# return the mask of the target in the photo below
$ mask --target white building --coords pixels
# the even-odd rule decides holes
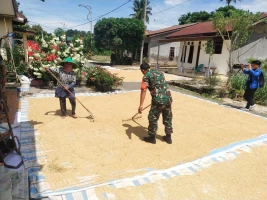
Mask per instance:
[[[177,42],[181,42],[180,48],[180,52],[177,65],[178,69],[182,69],[189,70],[195,68],[201,64],[205,65],[204,66],[201,71],[205,72],[208,67],[209,61],[209,55],[205,51],[206,45],[208,40],[213,40],[214,44],[215,52],[211,58],[210,65],[211,69],[217,73],[225,75],[228,73],[229,69],[228,64],[230,53],[227,47],[229,47],[231,43],[230,40],[223,40],[222,38],[213,27],[212,22],[201,22],[184,28],[173,33],[168,35],[165,40],[161,40],[160,42],[172,43]],[[264,13],[260,21],[255,24],[252,28],[254,29],[254,33],[251,35],[247,44],[232,53],[232,63],[234,64],[247,63],[248,58],[267,59],[267,36],[266,23],[267,13]],[[231,27],[227,30],[231,35]]]
[[[204,66],[202,70],[204,72],[208,65],[209,59],[209,55],[205,51],[206,44],[209,39],[214,41],[215,52],[212,57],[210,65],[212,69],[213,69],[219,74],[225,74],[228,72],[228,68],[227,61],[229,57],[229,53],[226,43],[230,41],[224,41],[219,35],[218,37],[217,31],[213,29],[212,22],[202,22],[183,29],[167,36],[166,38],[170,41],[177,41],[181,42],[180,49],[180,54],[178,60],[178,68],[183,67],[188,70],[198,66],[198,65],[203,64]]]
[[[157,63],[161,64],[168,63],[168,65],[176,65],[178,59],[180,46],[180,42],[177,41],[173,42],[166,42],[161,40],[164,40],[166,36],[174,32],[181,30],[186,27],[193,25],[194,24],[188,24],[186,25],[177,25],[170,27],[154,31],[147,31],[146,33],[146,37],[144,47],[144,57],[147,57],[149,63],[153,64]]]

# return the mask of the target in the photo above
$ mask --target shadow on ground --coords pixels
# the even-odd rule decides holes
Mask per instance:
[[[147,136],[148,136],[148,129],[144,127],[139,125],[140,126],[136,126],[136,127],[126,123],[124,123],[123,126],[127,128],[126,130],[126,134],[131,141],[132,137],[132,134],[136,135],[142,142],[143,140],[143,138]],[[162,136],[156,135],[156,139],[163,141]]]

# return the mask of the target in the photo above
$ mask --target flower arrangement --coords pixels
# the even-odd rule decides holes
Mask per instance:
[[[87,85],[95,86],[97,90],[111,90],[113,86],[114,87],[117,87],[122,84],[124,78],[123,77],[119,77],[115,74],[110,73],[109,71],[99,66],[97,67],[91,67],[87,72]],[[107,89],[104,89],[105,88]]]
[[[40,37],[36,39],[36,42],[30,41],[27,42],[28,46],[28,54],[30,63],[29,64],[30,69],[33,71],[33,75],[37,78],[43,79],[47,81],[54,80],[52,76],[46,72],[45,67],[59,68],[62,60],[67,57],[71,57],[75,61],[79,67],[73,70],[77,73],[84,68],[85,58],[83,54],[83,41],[77,37],[74,37],[72,41],[69,45],[66,43],[66,35],[57,35],[53,34],[40,38]]]

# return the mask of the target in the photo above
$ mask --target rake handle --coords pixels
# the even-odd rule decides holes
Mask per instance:
[[[142,111],[146,109],[152,105],[150,103],[149,105],[142,109]],[[136,113],[132,118],[133,120],[134,118],[135,117],[140,113]]]
[[[63,88],[64,86],[64,89],[68,91],[72,97],[73,97],[86,109],[91,116],[93,118],[94,118],[93,114],[84,106],[80,100],[77,99],[79,98],[77,98],[73,95],[71,91],[68,90],[70,89],[66,89],[64,84],[52,73],[48,68],[47,70],[58,82]]]

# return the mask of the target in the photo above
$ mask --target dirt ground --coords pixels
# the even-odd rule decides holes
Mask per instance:
[[[148,144],[141,140],[147,133],[147,118],[148,110],[144,110],[143,117],[135,121],[122,122],[122,119],[126,119],[136,114],[139,104],[139,92],[89,97],[78,97],[95,116],[95,123],[90,122],[86,117],[88,113],[77,103],[77,110],[78,120],[70,117],[63,119],[59,116],[59,101],[55,98],[29,99],[29,121],[36,121],[33,125],[39,134],[36,140],[38,150],[47,150],[47,159],[40,159],[42,170],[52,190],[69,187],[80,184],[84,181],[83,185],[101,183],[112,180],[145,173],[144,168],[163,169],[171,167],[181,163],[188,162],[207,155],[212,150],[223,147],[235,142],[253,138],[267,133],[266,120],[241,112],[196,99],[177,93],[173,93],[173,125],[174,129],[173,144],[169,145],[163,142],[164,128],[160,118],[156,145]],[[197,174],[176,186],[168,183],[160,183],[170,187],[176,187],[186,195],[190,187],[182,184],[191,183],[202,184]],[[224,187],[234,191],[229,186],[230,177],[225,177],[228,181],[222,182],[220,187]],[[206,182],[215,181],[215,177],[208,176],[208,170],[200,173],[207,175]],[[230,163],[225,163],[224,174],[233,173],[226,166]],[[242,187],[242,183],[235,176],[234,182]],[[247,176],[247,169],[243,172],[239,170],[240,176]],[[145,106],[150,103],[149,94],[146,99]],[[263,188],[262,182],[258,182],[259,188]],[[239,166],[249,166],[244,163]],[[260,172],[257,176],[263,176]],[[261,149],[261,153],[265,150]]]

